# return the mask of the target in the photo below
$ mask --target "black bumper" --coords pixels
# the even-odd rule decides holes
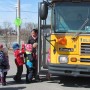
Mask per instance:
[[[86,76],[84,77],[90,77],[90,66],[78,65],[74,65],[60,64],[49,64],[48,66],[49,72],[50,74],[55,75],[59,75],[72,76],[76,76],[74,77],[80,76],[84,76],[82,77]]]

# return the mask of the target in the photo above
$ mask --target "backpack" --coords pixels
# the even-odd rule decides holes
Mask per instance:
[[[2,65],[4,63],[5,59],[5,53],[2,51],[0,51],[0,65]]]

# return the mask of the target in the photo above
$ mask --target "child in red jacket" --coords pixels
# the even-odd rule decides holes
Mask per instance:
[[[15,59],[15,63],[17,67],[17,72],[15,76],[14,75],[14,79],[16,82],[20,82],[21,80],[21,76],[23,71],[24,57],[24,50],[22,48],[20,51],[20,45],[18,43],[14,43],[13,46],[14,53]]]

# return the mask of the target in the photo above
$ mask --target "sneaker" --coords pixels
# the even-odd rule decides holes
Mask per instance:
[[[46,74],[46,79],[49,80],[50,80],[50,74]]]
[[[14,77],[13,80],[16,81],[17,81],[16,77]]]
[[[27,84],[32,82],[32,78],[31,80],[28,80],[26,77],[26,82]]]
[[[36,82],[41,82],[42,81],[41,78],[37,77],[35,79]]]
[[[33,81],[30,81],[26,80],[27,85],[28,84],[32,82]]]
[[[23,80],[19,79],[18,79],[15,77],[13,78],[15,82],[21,82]]]

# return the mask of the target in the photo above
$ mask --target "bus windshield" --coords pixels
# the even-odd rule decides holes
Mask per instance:
[[[54,18],[53,23],[55,26],[54,25],[55,32],[59,33],[62,32],[76,32],[89,33],[90,31],[90,2],[82,2],[78,3],[66,2],[59,2],[61,3],[56,3],[54,9],[54,16],[53,14]]]

